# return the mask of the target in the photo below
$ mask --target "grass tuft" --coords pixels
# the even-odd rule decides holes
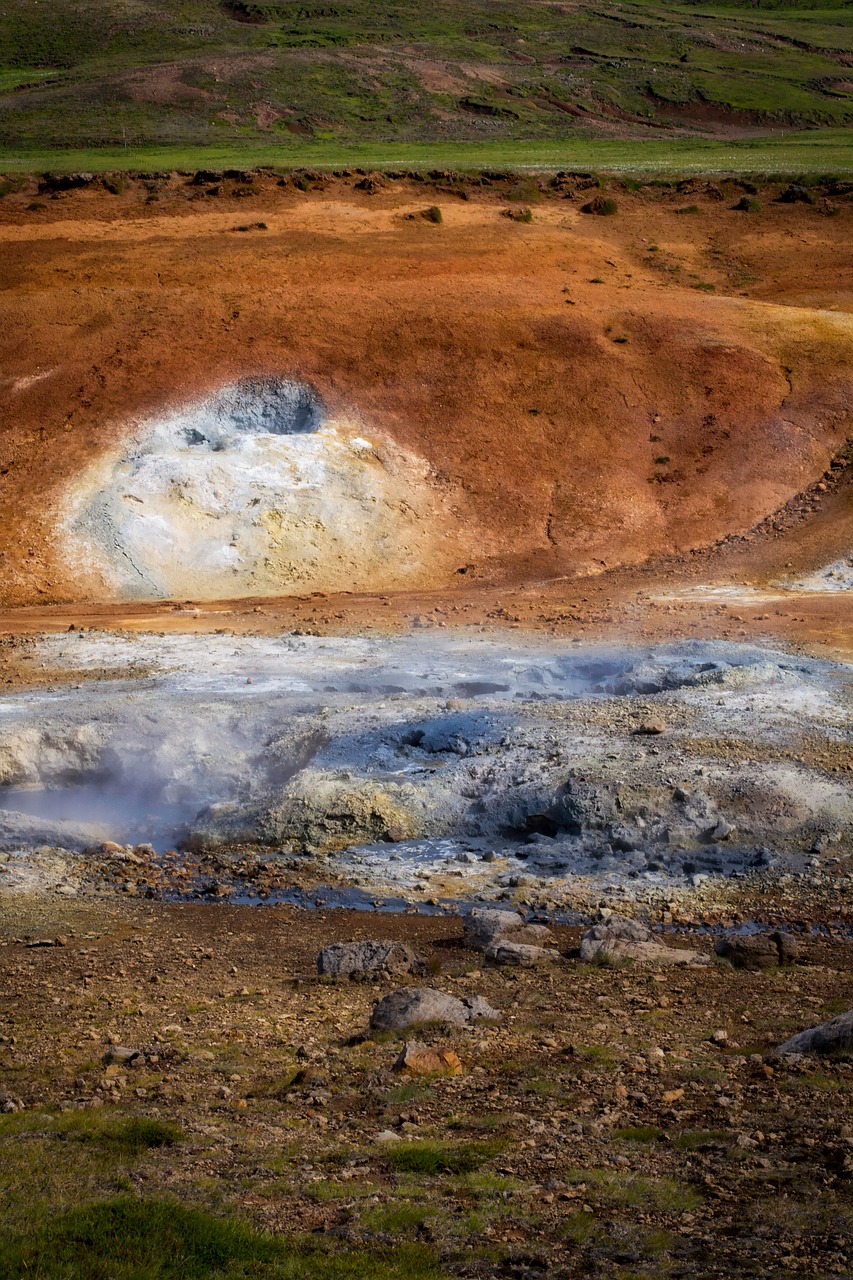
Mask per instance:
[[[426,1141],[417,1141],[391,1149],[388,1153],[388,1158],[393,1168],[403,1172],[418,1173],[433,1176],[446,1173],[461,1174],[475,1172],[501,1152],[504,1144],[496,1141],[487,1143],[473,1143],[462,1145],[447,1145]]]

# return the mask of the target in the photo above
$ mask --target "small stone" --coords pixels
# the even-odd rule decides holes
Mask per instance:
[[[400,1135],[391,1130],[387,1129],[374,1134],[373,1141],[381,1144],[388,1144],[400,1142],[402,1140]]]
[[[638,736],[654,736],[662,734],[666,731],[666,725],[663,720],[655,718],[642,721],[632,732]]]
[[[559,960],[561,954],[554,949],[548,948],[511,941],[499,941],[488,948],[485,954],[487,960],[497,965],[506,965],[522,967],[533,967],[539,964]]]

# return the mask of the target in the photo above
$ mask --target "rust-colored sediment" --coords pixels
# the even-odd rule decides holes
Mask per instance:
[[[405,217],[426,203],[414,183],[365,196],[341,184],[308,196],[281,190],[269,178],[251,201],[188,201],[179,191],[155,206],[91,191],[70,193],[38,214],[25,212],[24,196],[7,198],[0,213],[4,321],[0,333],[3,421],[0,437],[2,630],[20,631],[81,621],[109,625],[350,627],[432,622],[537,625],[563,630],[633,629],[642,634],[766,632],[843,649],[851,632],[846,597],[658,602],[659,591],[701,581],[767,583],[849,554],[853,538],[853,496],[843,468],[793,516],[748,538],[696,555],[730,534],[743,534],[819,480],[850,434],[853,375],[852,206],[826,218],[817,207],[767,204],[759,216],[734,213],[728,202],[700,197],[700,213],[682,217],[685,196],[653,190],[621,195],[616,218],[584,217],[577,201],[544,199],[527,225],[502,216],[502,202],[476,190],[467,201],[442,197],[443,225]],[[428,463],[437,488],[454,495],[447,530],[467,529],[472,552],[442,590],[383,598],[383,564],[377,556],[375,594],[238,603],[198,615],[156,605],[99,605],[89,583],[67,567],[56,523],[63,489],[141,417],[256,372],[292,375],[315,383],[334,412],[354,415]],[[257,217],[267,230],[233,230]]]

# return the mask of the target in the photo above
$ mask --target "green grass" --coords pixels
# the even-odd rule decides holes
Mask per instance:
[[[672,1137],[672,1144],[676,1149],[692,1151],[713,1150],[723,1147],[728,1147],[731,1143],[731,1136],[723,1131],[713,1130],[686,1130]]]
[[[670,1178],[651,1179],[628,1171],[604,1169],[569,1169],[566,1174],[567,1182],[574,1184],[584,1184],[590,1197],[598,1200],[610,1208],[632,1208],[661,1213],[681,1213],[694,1210],[702,1203],[702,1198],[692,1187]]]
[[[521,0],[437,0],[428,7],[411,0],[353,0],[332,4],[238,0],[172,0],[168,6],[109,0],[5,0],[0,15],[0,132],[8,152],[23,156],[46,150],[124,150],[127,159],[159,148],[229,147],[232,165],[246,164],[246,150],[325,148],[327,157],[353,152],[361,144],[400,151],[437,142],[460,164],[465,147],[542,146],[600,148],[611,143],[596,136],[601,123],[627,134],[669,131],[673,138],[649,140],[665,149],[705,130],[703,115],[709,108],[739,127],[831,130],[853,123],[853,94],[842,55],[853,51],[853,15],[848,5],[809,8],[809,0],[707,6],[684,0],[579,0],[571,9]],[[762,140],[768,146],[789,141],[781,136]]]
[[[613,1137],[618,1140],[642,1143],[646,1143],[658,1140],[663,1136],[663,1132],[659,1127],[652,1125],[632,1126],[613,1129]]]
[[[500,1153],[503,1148],[502,1142],[476,1143],[449,1145],[426,1141],[415,1141],[391,1148],[387,1154],[389,1162],[393,1168],[401,1172],[422,1174],[432,1176],[443,1174],[457,1175],[475,1172]]]
[[[222,143],[205,146],[109,146],[80,149],[0,146],[0,171],[7,173],[92,171],[107,172],[270,166],[283,169],[301,167],[332,170],[349,167],[372,169],[456,169],[468,172],[504,168],[514,172],[563,169],[586,170],[651,178],[725,174],[791,176],[853,174],[853,130],[838,129],[788,134],[784,137],[722,142],[700,139],[644,140],[607,140],[569,139],[559,142],[463,142],[344,144],[338,142]]]
[[[429,1250],[417,1247],[325,1253],[312,1242],[286,1241],[258,1231],[239,1219],[221,1217],[168,1200],[143,1200],[123,1196],[77,1207],[44,1221],[23,1234],[0,1226],[0,1273],[9,1280],[169,1280],[235,1280],[263,1276],[267,1280],[440,1280],[443,1275]]]

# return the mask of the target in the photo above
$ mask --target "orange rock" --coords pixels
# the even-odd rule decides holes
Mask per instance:
[[[454,1050],[429,1047],[419,1042],[406,1042],[394,1066],[394,1070],[398,1072],[404,1071],[417,1075],[441,1074],[452,1075],[462,1074],[463,1069],[460,1059]]]

